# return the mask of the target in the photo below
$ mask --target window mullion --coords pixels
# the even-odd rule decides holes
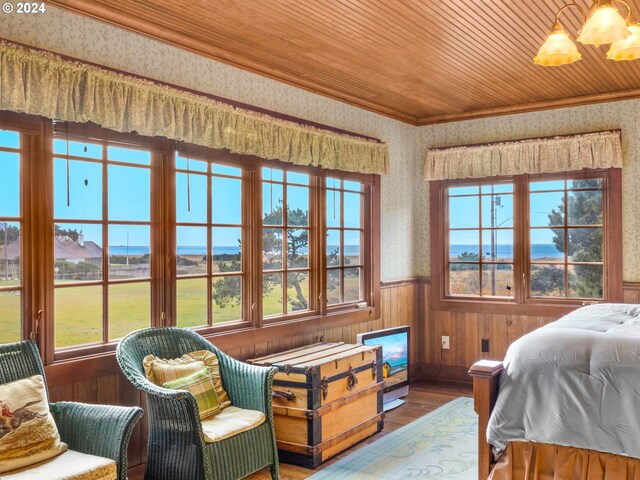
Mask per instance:
[[[38,184],[31,184],[35,187],[32,199],[35,217],[33,224],[37,226],[32,230],[34,234],[30,241],[29,250],[36,253],[35,242],[39,239],[44,247],[45,255],[39,258],[44,266],[39,273],[35,273],[36,269],[30,269],[35,274],[31,284],[36,288],[42,288],[44,312],[44,316],[42,320],[45,324],[40,326],[40,331],[45,333],[39,337],[39,346],[45,354],[45,364],[51,364],[54,360],[54,339],[55,331],[54,292],[55,262],[54,243],[53,211],[54,199],[53,195],[54,173],[53,134],[53,126],[51,121],[41,120],[41,129],[40,145],[36,152],[44,158],[39,158],[31,152],[33,179]]]
[[[283,222],[282,245],[282,256],[283,254],[282,263],[283,267],[282,278],[282,290],[283,314],[288,315],[288,304],[287,300],[288,292],[288,219],[288,206],[286,172],[283,172],[282,194],[283,198],[282,213]]]
[[[315,185],[314,193],[315,203],[317,207],[316,220],[317,255],[316,290],[317,309],[320,315],[324,316],[327,312],[327,250],[327,226],[326,197],[327,193],[326,184],[326,177],[322,176],[317,176],[314,181]]]
[[[478,267],[479,271],[478,275],[479,287],[479,291],[478,293],[481,298],[483,295],[483,259],[482,236],[483,230],[482,201],[483,203],[482,187],[479,187],[478,202],[478,257]]]
[[[207,260],[207,284],[206,288],[207,296],[207,302],[206,306],[207,310],[207,325],[211,326],[214,324],[213,311],[212,285],[213,281],[213,244],[212,239],[213,229],[212,224],[213,220],[212,189],[213,180],[212,169],[212,164],[208,162],[207,185],[207,237],[206,243],[207,247],[207,252],[206,256]]]
[[[171,163],[170,150],[157,152],[153,152],[151,156],[151,207],[150,248],[155,254],[150,260],[151,326],[166,326],[175,321],[173,313],[174,297],[177,285],[172,282],[175,275],[170,274],[164,266],[168,263],[163,260],[172,258],[170,246],[172,244],[170,236],[172,231],[175,236],[175,217],[168,221],[167,217],[175,196],[175,188],[164,188],[165,176],[169,178],[168,170]]]
[[[564,288],[565,298],[569,298],[569,284],[568,280],[569,272],[569,257],[568,252],[569,248],[568,241],[569,243],[568,230],[568,189],[568,180],[565,179],[564,198],[564,242]]]
[[[344,230],[344,184],[341,180],[340,199],[340,213],[339,211],[340,219],[340,266],[342,267],[340,271],[340,291],[339,295],[340,303],[344,303],[345,279],[346,279],[345,272],[345,257]]]
[[[109,280],[109,250],[108,221],[109,217],[108,206],[108,174],[107,147],[105,143],[102,143],[102,242],[103,246],[102,255],[102,282],[103,280],[102,293],[103,304],[102,307],[103,317],[102,321],[103,331],[103,342],[107,343],[109,339],[109,324],[108,320],[109,316],[108,302]]]
[[[20,217],[19,224],[21,240],[20,253],[20,277],[22,320],[21,329],[22,339],[28,338],[34,327],[35,318],[38,317],[40,322],[38,326],[38,340],[42,348],[42,338],[47,338],[40,333],[46,328],[37,312],[44,307],[42,300],[42,286],[46,284],[47,279],[43,269],[34,267],[42,263],[32,255],[39,250],[32,245],[36,238],[41,239],[40,235],[33,232],[41,227],[33,215],[42,205],[36,205],[37,201],[46,197],[38,195],[39,189],[37,184],[40,172],[33,171],[46,163],[35,161],[38,153],[42,151],[42,137],[20,132],[20,168],[19,172],[20,192]]]
[[[247,281],[250,288],[249,297],[249,302],[252,325],[260,328],[263,324],[263,285],[262,236],[263,223],[262,225],[263,200],[262,189],[263,185],[260,173],[260,166],[251,169],[248,174],[249,176],[250,187],[242,197],[246,202],[251,217],[246,229],[252,254],[250,258],[251,263],[249,267],[246,271],[252,275],[247,274]]]
[[[528,176],[524,175],[519,177],[514,178],[514,286],[514,299],[516,303],[525,303],[527,298],[527,287],[529,280],[528,256],[529,246],[529,221],[528,223],[529,199],[528,190],[525,185],[528,185]]]

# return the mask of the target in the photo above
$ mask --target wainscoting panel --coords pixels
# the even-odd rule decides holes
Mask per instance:
[[[565,312],[551,310],[548,316],[533,314],[496,313],[441,310],[432,310],[428,309],[429,285],[425,284],[420,290],[422,298],[418,300],[422,306],[420,310],[420,322],[422,326],[422,338],[423,348],[420,358],[422,378],[427,378],[467,382],[471,381],[467,374],[469,367],[476,361],[482,359],[503,360],[509,345],[522,336],[561,317]],[[625,303],[640,303],[640,283],[625,283],[623,290]],[[441,336],[450,336],[450,350],[441,349]],[[481,352],[481,339],[489,339],[489,352]]]
[[[207,338],[223,351],[236,358],[243,360],[309,344],[320,340],[354,342],[358,333],[410,324],[412,330],[410,363],[413,379],[420,375],[419,364],[422,334],[418,321],[419,299],[423,286],[417,279],[410,279],[381,285],[380,317],[375,319],[371,309],[368,314],[358,310],[339,318],[269,327],[234,333],[227,333]],[[50,387],[51,401],[74,401],[98,404],[108,404],[146,407],[144,396],[120,373],[113,354],[89,359],[79,360],[46,367],[47,380]],[[146,414],[133,432],[129,449],[129,467],[134,468],[146,462],[147,420]]]

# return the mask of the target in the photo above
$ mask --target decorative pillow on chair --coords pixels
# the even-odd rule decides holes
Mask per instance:
[[[168,382],[163,385],[164,388],[176,390],[188,390],[195,398],[201,419],[205,419],[213,416],[221,411],[217,394],[212,379],[209,366],[204,368],[190,375],[173,380]]]
[[[209,368],[212,380],[219,403],[221,409],[228,407],[231,403],[227,394],[222,385],[218,358],[214,353],[206,350],[188,353],[177,359],[163,359],[150,355],[146,356],[143,360],[143,365],[146,377],[150,381],[159,386],[163,386],[168,382],[193,374],[201,370],[205,367]]]
[[[51,458],[62,453],[67,449],[67,445],[61,441],[53,418],[50,413],[43,378],[40,374],[31,377],[0,385],[0,474],[28,466]]]

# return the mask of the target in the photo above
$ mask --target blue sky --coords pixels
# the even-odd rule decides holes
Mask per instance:
[[[54,216],[62,228],[81,230],[87,241],[91,240],[102,246],[102,227],[85,221],[102,220],[102,183],[103,171],[101,163],[77,160],[69,160],[69,205],[67,205],[67,160],[59,157],[54,159]],[[144,151],[110,146],[107,150],[108,159],[131,164],[126,166],[109,164],[108,169],[108,218],[113,221],[150,221],[150,169],[150,154]],[[214,164],[212,173],[237,177],[212,177],[212,220],[214,224],[231,224],[239,227],[213,227],[213,246],[237,246],[241,230],[241,169]],[[187,173],[178,172],[176,178],[176,217],[178,222],[191,223],[207,223],[207,177],[196,173],[189,175],[190,210],[187,195]],[[0,152],[0,163],[2,170],[0,177],[0,217],[19,217],[19,154],[10,152]],[[111,245],[149,246],[150,226],[110,225],[109,236]],[[98,160],[102,158],[102,146],[94,144],[54,140],[54,153],[61,155],[68,154]],[[178,246],[206,246],[206,227],[178,227]],[[360,211],[360,194],[345,192],[344,197],[345,227],[359,227]],[[309,210],[309,188],[297,185],[289,185],[286,190],[290,208]],[[283,186],[278,184],[263,184],[263,214],[276,207],[283,197]],[[329,192],[327,202],[327,220],[329,228],[340,225],[340,195]],[[19,135],[15,132],[0,130],[0,146],[19,149]],[[302,173],[288,172],[287,177],[288,182],[309,185],[309,176]],[[262,175],[264,179],[283,180],[283,170],[265,168]],[[193,172],[207,172],[207,163],[189,159],[189,169]],[[359,241],[359,234],[347,233],[344,240],[347,245],[356,245]],[[178,156],[176,163],[178,168],[187,168],[187,159]],[[345,181],[345,188],[358,189],[360,184]],[[328,179],[328,186],[339,186],[339,180]],[[334,196],[336,200],[336,214],[334,219]],[[64,223],[60,219],[71,220]]]
[[[549,226],[549,214],[553,209],[557,209],[562,204],[563,192],[536,192],[543,190],[559,189],[563,188],[563,181],[531,182],[530,213],[530,226]],[[450,228],[479,228],[479,196],[450,197]],[[495,226],[513,227],[513,196],[508,186],[501,186],[503,193],[498,194],[500,206],[496,206]],[[472,230],[450,231],[450,245],[478,245],[478,232]],[[549,244],[553,242],[554,234],[550,228],[530,230],[530,240],[532,244]],[[482,227],[491,227],[491,195],[482,195]],[[502,231],[497,234],[497,244],[502,245],[509,245],[513,243],[513,236],[512,231]],[[451,194],[466,194],[477,193],[477,187],[451,188]],[[487,231],[482,241],[487,243],[491,240]]]
[[[58,219],[70,219],[74,221],[60,226],[84,231],[86,240],[92,240],[101,245],[102,227],[83,222],[87,220],[102,220],[102,164],[74,160],[70,160],[70,205],[67,207],[66,174],[66,160],[58,157],[54,162],[54,216]],[[150,218],[150,169],[150,153],[142,151],[110,146],[107,152],[109,159],[127,163],[132,166],[108,165],[109,186],[108,197],[109,219],[148,222]],[[215,164],[212,168],[213,173],[235,177],[212,177],[212,221],[217,224],[241,225],[241,169]],[[207,219],[207,177],[194,173],[189,176],[190,198],[190,212],[187,199],[187,173],[178,172],[176,178],[177,198],[176,213],[178,222],[205,223]],[[2,170],[0,177],[0,217],[19,217],[19,155],[12,152],[0,152],[0,163]],[[531,226],[548,226],[548,213],[561,204],[562,192],[535,192],[563,187],[562,180],[531,183]],[[450,200],[450,227],[455,228],[478,228],[479,197],[452,196]],[[111,245],[149,246],[150,231],[148,226],[122,226],[112,225],[109,232]],[[501,205],[496,207],[495,226],[513,227],[513,187],[508,184],[493,186]],[[360,227],[360,195],[352,192],[344,192],[344,227]],[[201,227],[178,227],[178,246],[206,246],[206,229]],[[212,242],[218,246],[237,246],[241,231],[239,227],[214,227]],[[263,183],[263,215],[276,207],[283,197],[283,185]],[[309,210],[308,188],[298,185],[288,185],[287,195],[290,208]],[[327,190],[327,227],[340,227],[340,193]],[[69,153],[91,159],[102,158],[101,145],[68,142]],[[478,231],[451,231],[450,240],[451,245],[477,245]],[[553,232],[547,228],[531,230],[531,244],[552,244]],[[19,149],[19,135],[15,132],[0,130],[0,146]],[[482,195],[483,227],[491,227],[491,195]],[[263,178],[282,182],[285,174],[280,169],[263,168]],[[308,174],[289,172],[286,179],[291,183],[309,184]],[[497,242],[500,246],[513,244],[512,230],[498,232]],[[208,163],[189,159],[189,169],[194,172],[206,172]],[[345,231],[345,245],[359,244],[359,233]],[[478,187],[451,188],[451,195],[477,193]],[[54,153],[66,154],[67,143],[57,139],[54,143]],[[329,231],[328,245],[337,245],[339,238],[338,231]],[[327,178],[327,187],[340,187],[340,180]],[[177,157],[177,168],[186,168],[187,160],[182,157]],[[359,189],[359,183],[344,181],[344,188]],[[483,186],[483,193],[489,193],[491,186]],[[489,241],[489,235],[485,233],[484,243]]]
[[[19,175],[19,156],[17,153],[1,151],[0,154],[0,163],[2,175],[0,175],[0,217],[20,217],[19,187],[18,183]],[[19,144],[20,140],[17,132],[13,132],[0,130],[0,146],[11,148],[20,148]]]

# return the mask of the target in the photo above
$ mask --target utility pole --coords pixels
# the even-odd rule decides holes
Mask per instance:
[[[491,200],[491,261],[495,262],[497,255],[497,229],[496,231],[497,223],[497,211],[498,207],[502,207],[501,202],[501,196],[491,195]],[[496,294],[496,287],[497,265],[494,263],[491,264],[491,292],[494,297]]]

